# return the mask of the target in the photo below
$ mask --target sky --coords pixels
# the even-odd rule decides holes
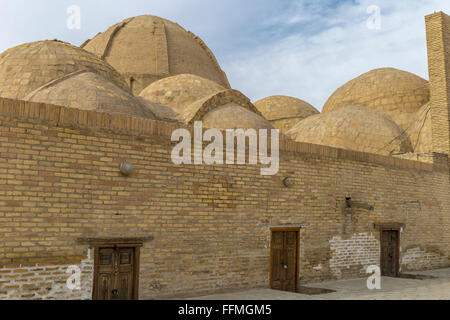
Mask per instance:
[[[336,89],[355,77],[373,69],[383,67],[392,67],[412,72],[428,80],[425,25],[424,16],[442,10],[450,15],[450,0],[225,0],[45,0],[0,0],[0,51],[27,42],[49,39],[57,39],[79,45],[116,23],[128,17],[145,14],[157,15],[175,22],[198,35],[210,47],[229,79],[232,87],[242,92],[254,101],[272,95],[287,95],[305,100],[320,110],[328,98]],[[80,29],[67,28],[67,23],[71,16],[67,9],[75,4],[80,10]]]

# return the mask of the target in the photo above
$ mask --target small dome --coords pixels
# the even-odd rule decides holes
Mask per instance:
[[[183,74],[162,79],[151,84],[140,93],[140,97],[153,102],[171,107],[174,111],[179,112],[184,108],[203,97],[225,90],[225,88],[218,84],[210,80],[191,74]]]
[[[315,115],[299,122],[294,128],[289,131],[287,136],[299,142],[304,142],[313,144],[324,145],[350,150],[387,155],[394,155],[412,152],[412,148],[411,143],[407,135],[391,120],[383,115],[364,107],[356,106],[347,106],[324,115]]]
[[[308,103],[302,100],[293,97],[285,96],[271,96],[253,103],[266,119],[270,121],[274,127],[278,128],[282,133],[286,133],[301,120],[313,115],[319,114],[318,110]]]
[[[178,114],[173,111],[173,109],[168,106],[163,105],[152,102],[141,97],[136,97],[142,104],[146,106],[147,110],[148,109],[160,120],[172,122],[176,122]]]
[[[176,111],[176,121],[186,124],[192,124],[196,121],[203,121],[205,127],[220,129],[219,130],[240,128],[245,129],[251,128],[258,129],[264,129],[268,128],[273,129],[272,125],[267,120],[263,118],[261,114],[246,96],[236,90],[225,90],[205,96],[189,105]]]
[[[203,97],[179,111],[177,118],[182,122],[191,124],[195,121],[201,120],[207,113],[217,107],[227,104],[231,103],[239,105],[242,107],[259,116],[262,117],[261,113],[260,113],[247,97],[240,92],[232,89],[228,89]]]
[[[206,114],[202,119],[204,128],[213,128],[222,130],[229,129],[253,129],[257,130],[262,129],[273,129],[272,125],[266,119],[243,107],[234,103],[229,103],[215,108]]]
[[[92,52],[109,63],[130,81],[134,95],[138,94],[151,83],[163,78],[179,74],[194,74],[209,79],[229,89],[229,85],[226,75],[221,69],[216,59],[211,51],[201,39],[187,31],[177,24],[162,18],[150,15],[145,15],[127,19],[111,27],[106,31],[95,36],[92,40],[88,40],[82,47],[88,51]]]
[[[0,96],[13,99],[23,99],[26,95],[49,82],[79,70],[91,70],[97,72],[123,89],[128,90],[128,86],[120,74],[109,65],[92,54],[84,50],[66,43],[58,41],[39,41],[25,44],[12,48],[4,52],[0,56]]]
[[[55,80],[36,90],[25,97],[25,101],[53,104],[72,108],[118,114],[151,119],[157,119],[151,111],[129,92],[119,87],[99,74],[90,71],[82,70],[65,76],[59,79]]]
[[[271,96],[260,100],[254,103],[254,104],[267,120],[271,121],[276,120],[287,118],[291,118],[295,117],[303,119],[315,114],[319,114],[318,110],[308,103],[300,99],[292,97],[286,96]]]
[[[348,105],[358,105],[366,107],[379,112],[390,117],[399,125],[404,129],[408,126],[410,117],[402,117],[405,113],[410,115],[417,112],[422,106],[430,100],[430,91],[427,81],[411,73],[391,68],[383,68],[370,71],[350,81],[335,91],[325,104],[322,113],[326,114]]]
[[[431,110],[431,106],[429,102],[416,113],[415,120],[412,125],[408,132],[411,141],[414,149],[414,153],[419,154],[428,154],[432,153],[433,148],[432,141],[432,129]]]

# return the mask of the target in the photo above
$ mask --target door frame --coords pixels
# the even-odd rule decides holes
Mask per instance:
[[[398,277],[400,273],[400,249],[401,231],[402,227],[390,226],[386,226],[384,227],[380,227],[380,269],[383,270],[383,232],[388,231],[395,231],[398,233],[397,242],[395,266],[396,272],[396,277]]]
[[[298,287],[299,276],[300,270],[300,241],[301,227],[275,227],[270,229],[270,274],[269,279],[270,283],[269,283],[271,290],[272,288],[273,272],[273,256],[272,243],[273,233],[276,232],[297,232],[296,258],[296,262],[295,283],[295,291],[297,291]]]
[[[140,258],[140,249],[142,246],[142,244],[136,244],[124,243],[126,244],[120,243],[115,243],[95,244],[94,249],[94,272],[93,281],[92,300],[98,300],[97,294],[99,271],[99,253],[100,249],[109,248],[134,248],[133,274],[133,289],[132,300],[139,300],[139,278],[140,264],[139,266]]]

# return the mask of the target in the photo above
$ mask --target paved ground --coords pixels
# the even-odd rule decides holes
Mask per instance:
[[[437,277],[434,279],[427,279],[423,280],[392,278],[383,277],[381,285],[382,289],[372,291],[368,289],[366,283],[367,279],[358,279],[322,282],[318,283],[310,283],[306,287],[315,288],[321,288],[335,290],[336,292],[327,294],[315,295],[311,295],[290,293],[265,289],[258,289],[234,293],[221,294],[192,298],[192,300],[450,300],[450,268],[430,271],[420,272],[412,272],[408,274],[431,276]]]

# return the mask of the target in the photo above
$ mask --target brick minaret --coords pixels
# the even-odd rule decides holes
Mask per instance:
[[[450,154],[450,17],[442,12],[439,12],[426,16],[426,24],[428,57],[431,95],[432,115],[433,149],[434,153]]]

